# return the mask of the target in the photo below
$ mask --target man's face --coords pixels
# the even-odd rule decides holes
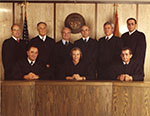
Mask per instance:
[[[31,61],[35,61],[37,59],[38,53],[38,49],[34,47],[31,47],[27,52],[28,57]]]
[[[15,38],[19,38],[21,34],[20,27],[18,25],[14,25],[12,31],[11,29],[12,34]]]
[[[132,57],[132,53],[131,55],[129,50],[123,50],[121,54],[122,61],[125,61],[123,62],[128,63]]]
[[[44,24],[40,24],[37,28],[37,29],[39,33],[39,35],[44,36],[47,34],[47,26]]]
[[[64,28],[62,32],[62,36],[64,40],[70,40],[71,34],[71,33],[70,29],[66,28]]]
[[[111,25],[108,24],[104,26],[104,32],[106,36],[110,36],[113,32],[113,29]]]
[[[82,37],[87,38],[89,36],[90,32],[90,30],[88,26],[83,26],[81,29],[81,33]]]
[[[135,30],[136,29],[136,25],[134,20],[129,20],[127,23],[128,30],[131,32]]]
[[[73,61],[78,62],[79,62],[81,55],[80,51],[78,50],[73,50],[72,53],[72,57]]]

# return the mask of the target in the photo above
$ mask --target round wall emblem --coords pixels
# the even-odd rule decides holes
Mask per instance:
[[[71,29],[71,32],[75,34],[75,33],[79,33],[82,26],[85,25],[85,21],[82,15],[81,15],[77,13],[72,13],[68,15],[65,20],[65,26]]]

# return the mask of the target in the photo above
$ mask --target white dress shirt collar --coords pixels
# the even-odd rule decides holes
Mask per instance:
[[[63,45],[67,44],[66,43],[66,41],[69,43],[69,41],[63,39],[62,40]]]
[[[19,39],[20,41],[20,39],[15,37],[12,35],[12,38],[17,41]]]
[[[28,57],[27,59],[30,65],[31,64],[32,66],[35,62],[35,61],[31,61]],[[32,64],[30,63],[32,62]]]
[[[109,35],[111,36],[106,36],[105,39],[109,40],[112,38],[113,34]],[[108,38],[109,39],[107,39],[107,38]]]
[[[129,64],[130,62],[130,61],[127,63],[126,63],[123,61],[124,66],[125,64]]]
[[[85,39],[87,43],[89,39],[89,35],[87,38],[82,37],[82,38],[85,42]]]
[[[46,40],[46,34],[43,38],[40,34],[39,37],[39,38],[44,41]]]
[[[136,30],[135,28],[135,30],[131,32],[129,30],[129,35],[133,34]]]

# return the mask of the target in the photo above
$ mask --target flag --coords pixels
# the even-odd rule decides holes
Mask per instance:
[[[120,37],[119,26],[118,13],[118,11],[116,9],[115,15],[115,19],[114,32],[113,34],[118,37]]]
[[[27,45],[29,41],[28,35],[29,37],[28,32],[28,27],[27,23],[26,12],[25,13],[24,23],[23,30],[23,39]]]

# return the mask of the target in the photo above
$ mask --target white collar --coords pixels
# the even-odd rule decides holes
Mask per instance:
[[[113,34],[112,34],[109,36],[105,36],[105,39],[109,38],[107,39],[109,40],[112,38]]]
[[[131,32],[129,30],[129,35],[133,34],[136,30],[135,28],[135,30]]]
[[[30,65],[31,63],[32,62],[33,62],[32,65],[36,62],[34,61],[31,61],[28,57],[27,59]]]
[[[39,37],[39,38],[44,41],[46,40],[46,34],[43,38],[40,34]]]
[[[85,39],[87,43],[89,39],[89,35],[87,38],[82,37],[82,38],[85,42]]]
[[[20,41],[19,37],[18,39],[12,35],[12,38],[17,41],[19,39]]]
[[[125,65],[126,64],[123,60],[123,64]],[[131,62],[129,61],[127,64],[129,64]]]
[[[66,43],[66,41],[69,43],[69,41],[63,39],[62,40],[63,45],[67,44]]]

